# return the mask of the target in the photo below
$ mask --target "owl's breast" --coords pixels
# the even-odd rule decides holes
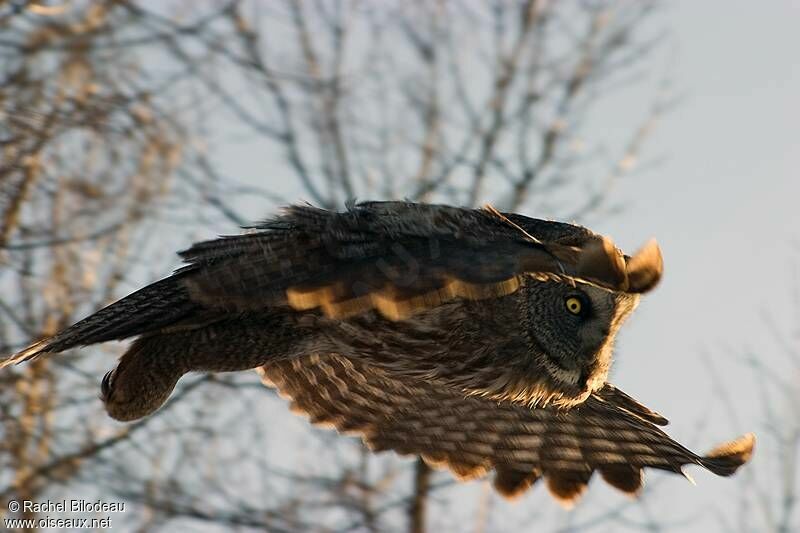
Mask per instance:
[[[396,375],[436,382],[467,395],[478,395],[501,401],[529,404],[551,403],[568,406],[582,402],[592,392],[587,387],[587,379],[574,379],[566,384],[552,377],[559,371],[569,373],[569,369],[548,368],[541,348],[530,342],[514,305],[506,297],[480,302],[456,300],[435,308],[422,311],[405,320],[391,321],[374,312],[338,321],[330,321],[325,328],[325,349],[375,365]]]

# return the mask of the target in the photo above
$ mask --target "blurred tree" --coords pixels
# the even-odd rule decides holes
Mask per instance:
[[[758,431],[760,452],[751,468],[744,470],[737,487],[738,504],[734,513],[725,508],[716,509],[716,515],[721,530],[746,532],[787,533],[800,530],[800,328],[800,289],[799,278],[795,276],[795,286],[789,292],[793,314],[785,325],[769,311],[762,312],[762,323],[773,343],[755,348],[749,347],[744,350],[742,361],[752,371],[754,395],[759,399],[756,410],[761,421]],[[735,391],[731,391],[720,378],[723,374],[712,372],[711,376],[716,376],[715,390],[726,410],[728,422],[735,427],[741,427],[741,398]],[[783,357],[779,359],[767,357],[766,351]]]
[[[248,222],[253,209],[262,214],[299,196],[321,206],[338,207],[349,197],[402,198],[470,205],[485,203],[571,218],[602,212],[617,179],[633,169],[645,141],[669,103],[659,91],[625,140],[591,139],[591,114],[635,76],[660,39],[641,35],[655,2],[435,1],[366,2],[357,0],[184,2],[106,0],[66,2],[0,1],[0,287],[0,342],[4,353],[55,330],[167,271],[174,258],[165,251],[190,242],[190,233]],[[285,406],[251,374],[203,376],[187,381],[164,409],[140,423],[120,426],[106,418],[95,395],[112,347],[17,367],[0,375],[0,514],[8,501],[84,496],[126,501],[130,512],[114,516],[115,524],[138,530],[185,527],[265,529],[272,531],[424,531],[426,524],[463,531],[466,519],[476,531],[494,529],[505,517],[493,516],[490,491],[474,493],[476,513],[450,508],[445,494],[458,490],[450,478],[391,455],[372,456],[357,442],[310,429],[284,415]],[[259,181],[231,178],[230,149],[244,139],[257,150]],[[591,518],[613,523],[629,503]]]
[[[0,274],[0,338],[4,354],[30,338],[50,334],[116,295],[118,285],[136,265],[148,217],[169,190],[171,174],[180,160],[181,132],[159,116],[147,89],[143,88],[132,58],[109,41],[110,28],[129,24],[131,16],[107,3],[90,3],[79,9],[18,2],[0,4],[2,35],[0,73],[0,260],[4,264]],[[54,372],[49,362],[39,362],[2,374],[0,392],[2,436],[0,443],[0,502],[11,498],[37,500],[78,475],[84,465],[136,429],[97,425],[100,413],[93,401],[96,366],[67,360]]]

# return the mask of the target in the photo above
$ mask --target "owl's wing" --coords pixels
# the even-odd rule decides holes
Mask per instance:
[[[389,319],[402,320],[418,309],[435,306],[454,297],[474,299],[506,295],[517,290],[524,274],[585,280],[613,290],[643,292],[650,289],[660,278],[662,267],[660,252],[654,242],[630,259],[622,255],[609,240],[575,225],[531,219],[517,215],[506,215],[489,208],[479,210],[402,202],[374,202],[347,206],[347,211],[339,213],[306,206],[287,207],[283,215],[257,226],[258,232],[200,243],[180,254],[189,263],[185,282],[193,299],[206,305],[248,311],[283,302],[298,310],[320,308],[330,318],[343,318],[375,308]]]
[[[258,225],[256,232],[199,243],[180,254],[188,264],[171,276],[143,288],[93,314],[53,336],[33,344],[1,362],[0,367],[78,346],[137,336],[182,322],[205,321],[209,315],[289,306],[297,310],[320,308],[329,318],[343,318],[374,309],[391,319],[402,320],[420,309],[433,307],[456,297],[475,299],[506,295],[517,290],[526,275],[588,281],[616,291],[645,292],[659,280],[663,267],[658,246],[652,242],[632,257],[623,256],[608,239],[576,225],[532,219],[514,214],[502,214],[490,208],[477,210],[406,202],[373,202],[348,206],[345,212],[334,212],[307,206],[289,206],[282,215]]]
[[[749,459],[754,445],[754,436],[746,435],[700,456],[680,445],[653,424],[667,421],[612,386],[589,398],[579,407],[564,411],[548,408],[530,408],[463,395],[428,382],[396,378],[382,369],[336,355],[325,355],[272,363],[260,369],[264,383],[277,388],[281,395],[290,398],[293,410],[307,414],[312,423],[330,425],[341,432],[359,434],[370,448],[377,451],[390,449],[402,454],[420,455],[429,464],[448,467],[460,479],[474,478],[494,469],[494,485],[501,494],[512,497],[522,493],[540,478],[544,478],[551,493],[564,504],[572,504],[583,492],[595,470],[611,485],[627,493],[635,493],[642,487],[644,466],[680,473],[685,464],[698,464],[719,475],[728,476]]]

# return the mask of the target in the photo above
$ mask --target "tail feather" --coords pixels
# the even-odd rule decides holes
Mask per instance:
[[[191,313],[197,307],[189,298],[188,293],[180,281],[181,275],[173,275],[143,288],[113,303],[49,338],[37,341],[16,354],[0,361],[0,368],[35,358],[43,354],[61,352],[74,347],[127,338],[169,325]]]

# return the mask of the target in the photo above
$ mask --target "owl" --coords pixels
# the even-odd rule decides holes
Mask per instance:
[[[167,400],[179,379],[188,372],[221,372],[254,369],[313,422],[360,436],[370,448],[420,456],[431,465],[449,468],[461,480],[492,474],[497,492],[516,497],[541,478],[557,499],[568,506],[577,500],[595,472],[616,489],[633,494],[641,490],[645,466],[682,474],[682,466],[694,463],[725,477],[749,460],[755,442],[752,433],[722,445],[701,457],[674,441],[660,429],[667,420],[607,382],[616,334],[643,294],[654,287],[662,275],[662,255],[653,240],[632,256],[623,255],[609,239],[580,226],[500,212],[490,207],[474,209],[406,202],[363,202],[337,212],[307,206],[289,206],[280,215],[256,225],[248,233],[201,242],[180,253],[186,264],[168,277],[143,288],[1,362],[2,366],[81,346],[134,337],[132,344],[102,381],[101,396],[110,417],[127,422],[152,414]]]

